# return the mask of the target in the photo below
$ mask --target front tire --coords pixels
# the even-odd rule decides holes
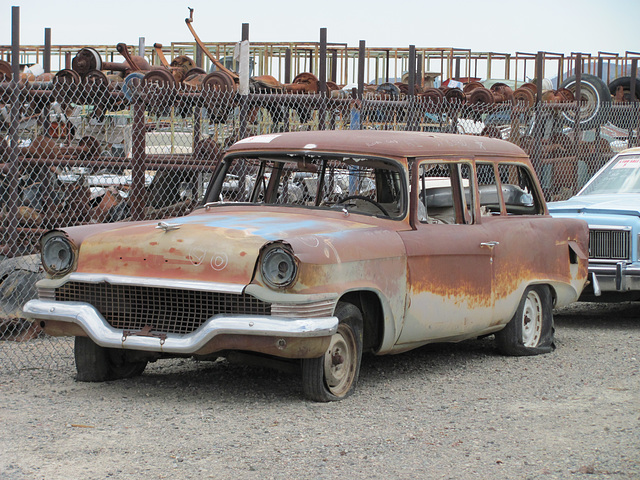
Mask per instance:
[[[548,353],[555,349],[551,291],[547,285],[537,285],[526,288],[515,315],[503,329],[495,334],[496,343],[499,351],[506,355],[519,356],[534,355]]]
[[[87,337],[75,337],[74,354],[77,372],[76,380],[83,382],[99,382],[134,377],[142,374],[148,362],[144,360],[131,361],[127,356],[128,352],[123,350],[111,349],[100,346]]]
[[[329,348],[322,357],[302,360],[302,379],[304,395],[312,401],[325,402],[341,400],[352,394],[356,388],[361,362],[363,346],[363,321],[361,311],[351,303],[339,303],[335,314],[339,319],[338,331],[332,336]]]

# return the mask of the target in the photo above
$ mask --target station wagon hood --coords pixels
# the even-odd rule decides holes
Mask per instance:
[[[362,245],[362,240],[377,244],[391,236],[398,238],[394,231],[370,224],[358,222],[355,215],[343,220],[332,211],[326,216],[258,209],[235,207],[214,208],[213,212],[199,212],[185,217],[166,220],[161,226],[158,221],[133,223],[87,236],[82,240],[77,268],[78,272],[172,279],[187,279],[197,281],[248,284],[252,279],[256,262],[262,247],[267,243],[281,240],[291,245],[299,258],[316,263],[344,262],[373,256],[364,248],[335,249],[337,244]],[[323,254],[310,255],[310,250],[318,250]],[[330,248],[316,248],[320,245],[330,245]],[[389,252],[380,252],[383,257]]]
[[[565,201],[548,203],[548,207],[550,214],[563,214],[567,213],[590,214],[602,214],[621,215],[636,216],[640,217],[640,195],[636,194],[618,194],[614,195],[585,195],[577,196]]]

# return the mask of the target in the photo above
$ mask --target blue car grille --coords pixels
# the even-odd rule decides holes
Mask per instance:
[[[589,248],[589,255],[591,259],[606,260],[629,260],[631,256],[631,252],[630,231],[626,230],[618,230],[590,229]]]

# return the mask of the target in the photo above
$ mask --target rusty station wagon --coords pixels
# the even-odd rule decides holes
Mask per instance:
[[[203,206],[185,217],[168,220],[73,227],[46,233],[41,242],[42,262],[50,277],[38,283],[39,299],[27,302],[24,312],[50,334],[74,336],[78,381],[101,381],[141,374],[148,361],[179,356],[212,359],[240,352],[300,361],[304,395],[316,401],[341,400],[356,388],[363,351],[390,355],[435,342],[454,342],[494,334],[498,350],[509,355],[530,355],[549,352],[554,348],[552,309],[576,301],[587,278],[588,229],[585,221],[551,219],[529,159],[519,147],[497,139],[432,133],[376,131],[324,131],[275,134],[247,138],[230,147],[211,181]]]

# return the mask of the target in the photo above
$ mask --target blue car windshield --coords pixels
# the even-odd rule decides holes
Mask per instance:
[[[610,164],[596,175],[593,179],[580,193],[580,195],[605,194],[628,193],[640,193],[640,155],[637,154],[633,155],[622,155],[614,162]]]

